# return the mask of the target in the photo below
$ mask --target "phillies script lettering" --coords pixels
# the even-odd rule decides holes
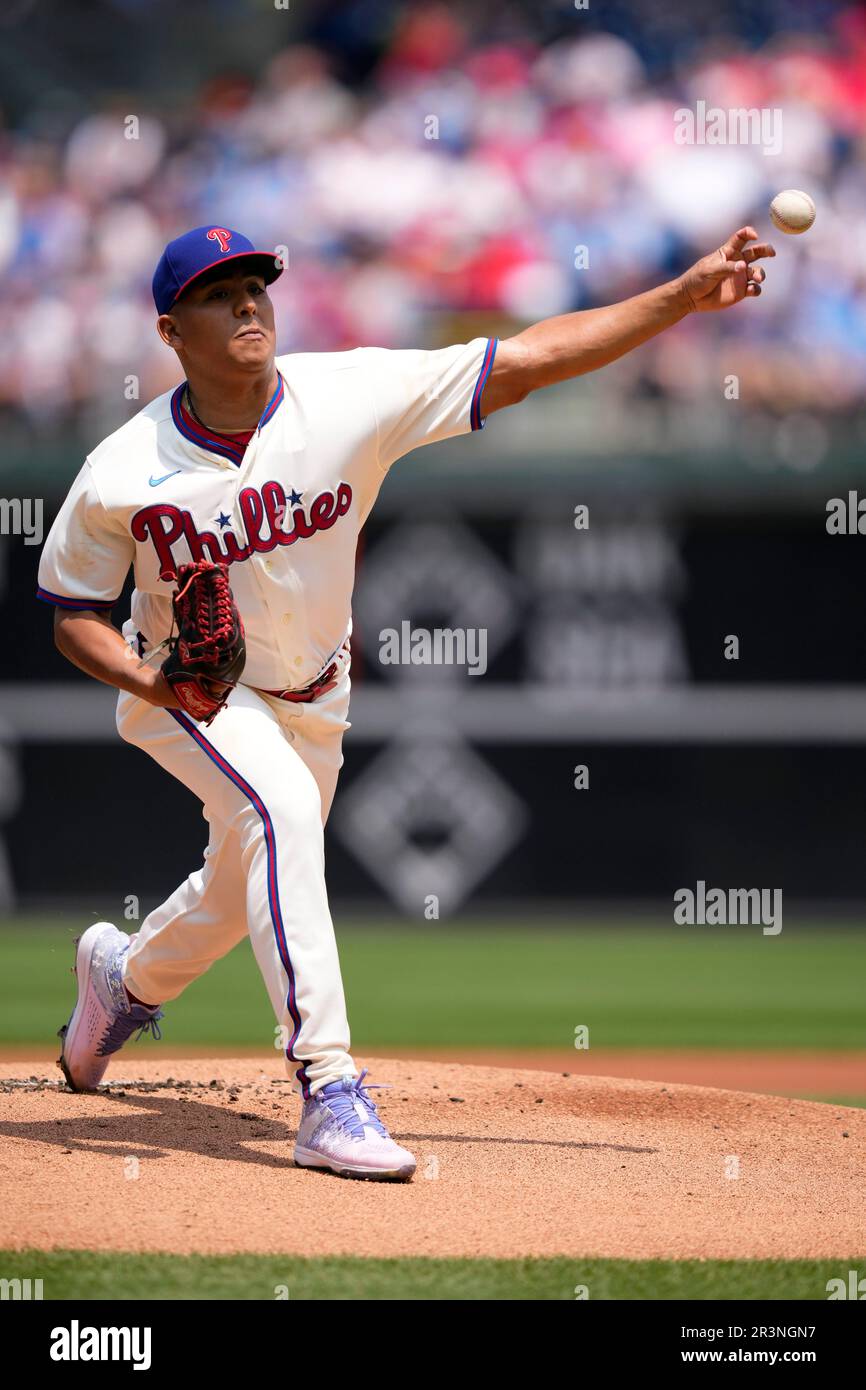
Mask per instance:
[[[353,496],[350,484],[341,481],[335,490],[322,490],[307,507],[289,507],[285,490],[279,482],[269,480],[259,491],[250,487],[241,490],[238,501],[247,543],[241,544],[230,529],[220,535],[208,530],[199,532],[190,512],[170,504],[153,504],[142,509],[132,517],[131,534],[137,542],[152,541],[158,556],[161,578],[174,578],[178,562],[171,549],[179,540],[186,543],[193,561],[206,560],[230,565],[248,559],[253,552],[267,553],[279,546],[286,546],[311,537],[317,532],[330,529],[349,510]]]

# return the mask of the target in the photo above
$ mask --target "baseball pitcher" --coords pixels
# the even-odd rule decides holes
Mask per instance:
[[[106,922],[92,925],[77,942],[77,1001],[62,1036],[61,1067],[72,1090],[94,1089],[129,1036],[157,1030],[163,1007],[248,934],[280,1028],[288,1070],[303,1101],[295,1163],[363,1179],[410,1180],[414,1156],[391,1138],[351,1054],[346,1006],[325,882],[323,832],[340,770],[350,693],[351,600],[357,539],[391,465],[420,446],[483,428],[488,416],[541,388],[601,368],[692,313],[723,309],[760,294],[765,272],[757,263],[775,253],[748,225],[672,282],[613,306],[549,318],[503,341],[488,336],[434,351],[371,349],[278,356],[270,286],[281,265],[234,230],[204,225],[168,244],[152,278],[159,336],[181,364],[182,384],[150,403],[87,456],[46,540],[39,571],[39,597],[54,606],[55,642],[65,657],[91,676],[118,688],[117,727],[121,738],[143,750],[198,797],[210,832],[203,862],[130,937]],[[132,565],[135,585],[129,616],[119,631],[110,618]]]

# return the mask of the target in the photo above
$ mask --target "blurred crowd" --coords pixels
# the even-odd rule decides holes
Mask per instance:
[[[845,410],[861,400],[866,378],[866,9],[814,6],[816,24],[760,37],[737,33],[684,49],[661,79],[650,72],[637,42],[572,23],[570,32],[549,42],[515,28],[506,36],[468,31],[457,6],[405,6],[362,80],[349,80],[327,45],[304,37],[272,55],[255,82],[225,67],[168,109],[145,90],[118,98],[94,95],[93,109],[60,135],[31,118],[0,131],[0,306],[8,329],[0,338],[0,411],[24,418],[39,432],[92,423],[122,392],[143,402],[178,381],[177,361],[156,337],[149,279],[166,240],[203,221],[239,228],[264,248],[280,248],[289,268],[273,289],[282,351],[344,350],[361,344],[426,347],[487,331],[503,335],[539,318],[617,300],[672,275],[748,220],[778,245],[763,299],[724,319],[685,324],[621,375],[622,391],[696,396],[736,371],[742,395],[777,409]],[[677,111],[707,107],[782,110],[782,149],[770,154],[759,144],[677,143]],[[787,186],[807,189],[819,208],[814,229],[799,239],[773,232],[766,209],[774,192]]]

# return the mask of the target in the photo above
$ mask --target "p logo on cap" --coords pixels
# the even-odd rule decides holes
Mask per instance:
[[[229,229],[214,227],[207,232],[207,240],[219,242],[220,251],[225,254],[229,252],[232,233]]]

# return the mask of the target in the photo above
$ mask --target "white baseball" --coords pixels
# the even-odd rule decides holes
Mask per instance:
[[[816,214],[815,204],[810,195],[800,190],[789,189],[778,193],[773,199],[770,206],[771,219],[777,228],[786,234],[800,234],[810,229],[814,222]]]

